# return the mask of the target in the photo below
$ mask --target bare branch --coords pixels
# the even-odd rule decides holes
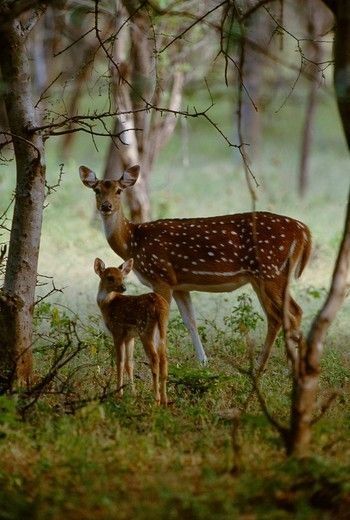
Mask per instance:
[[[2,131],[1,130],[0,135],[7,135],[12,137],[12,141],[13,139],[17,139],[21,141],[34,148],[36,151],[38,155],[37,159],[40,159],[41,155],[41,153],[39,149],[31,142],[23,137],[13,133],[6,131]],[[7,143],[5,144],[10,144],[8,143]]]
[[[333,391],[328,397],[322,405],[319,414],[312,420],[310,424],[313,425],[320,421],[327,411],[328,411],[332,404],[341,394],[339,391]]]
[[[196,20],[180,33],[166,45],[158,52],[158,55],[162,53],[176,41],[180,39],[189,31],[196,25],[206,18],[210,14],[229,2],[229,0],[225,0],[215,6],[210,10],[205,13],[205,14],[198,18]]]
[[[66,287],[58,288],[56,287],[54,281],[55,280],[51,280],[52,288],[44,295],[40,297],[36,300],[34,304],[35,306],[42,302],[42,301],[46,299],[50,296],[55,293],[63,293],[65,288]]]
[[[44,97],[45,95],[55,82],[62,76],[63,72],[61,71],[49,84],[40,95],[39,99],[38,100],[35,104],[34,107],[37,108],[38,106],[45,97]]]
[[[84,33],[82,35],[67,46],[59,51],[53,54],[54,57],[57,57],[65,52],[71,48],[83,39],[89,34],[94,31],[95,31],[95,27],[92,27]]]

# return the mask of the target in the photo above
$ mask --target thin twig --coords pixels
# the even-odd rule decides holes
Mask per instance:
[[[61,71],[50,83],[40,95],[39,99],[38,100],[34,106],[36,109],[40,103],[44,98],[45,93],[49,90],[54,83],[62,76],[63,72]]]
[[[205,13],[205,14],[198,18],[196,20],[180,33],[166,45],[157,53],[160,54],[164,52],[164,51],[176,41],[180,39],[189,31],[196,25],[206,18],[210,14],[224,5],[230,1],[228,0],[224,0],[219,4],[215,6],[210,10]]]

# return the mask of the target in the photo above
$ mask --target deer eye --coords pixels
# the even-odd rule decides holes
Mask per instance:
[[[117,194],[119,195],[122,191],[120,188],[117,188],[116,193]]]
[[[94,188],[95,195],[96,193],[97,195],[101,193],[101,192],[100,188]]]

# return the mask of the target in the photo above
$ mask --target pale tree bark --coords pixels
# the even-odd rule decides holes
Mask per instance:
[[[34,303],[43,206],[45,193],[45,176],[44,149],[42,137],[29,129],[37,123],[32,100],[28,56],[25,44],[26,35],[17,19],[2,25],[0,33],[0,45],[1,49],[0,64],[5,90],[4,98],[9,124],[9,131],[12,135],[16,164],[16,179],[15,202],[4,284],[0,299],[0,392],[10,388],[16,377],[29,384],[32,372],[32,319]]]
[[[298,375],[294,380],[293,398],[292,407],[289,452],[302,456],[308,452],[319,381],[320,365],[321,357],[323,352],[325,336],[330,325],[333,321],[345,298],[349,284],[350,258],[350,195],[349,195],[343,236],[334,270],[331,286],[327,299],[313,323],[308,336],[301,349],[299,358]],[[339,110],[347,143],[350,150],[350,11],[350,0],[340,0],[325,3],[332,8],[336,19],[334,50],[335,59],[334,68],[334,82]]]
[[[140,8],[135,15],[136,3],[125,1],[124,6],[120,6],[116,17],[118,37],[115,42],[113,57],[118,66],[113,68],[115,104],[118,112],[128,112],[127,114],[117,117],[114,124],[113,133],[124,131],[122,135],[122,142],[111,139],[107,157],[104,178],[114,178],[117,173],[133,164],[141,164],[141,175],[139,181],[132,190],[126,190],[125,197],[129,208],[131,220],[135,222],[143,222],[151,219],[151,210],[149,192],[150,175],[160,150],[166,143],[174,131],[177,120],[174,114],[161,114],[151,107],[163,106],[176,112],[181,106],[184,83],[184,75],[175,65],[164,71],[166,78],[162,85],[156,83],[154,48],[155,44],[149,14]],[[130,30],[126,27],[119,31],[126,18],[133,15]]]
[[[94,57],[97,51],[98,45],[96,43],[88,45],[84,48],[79,50],[82,57],[75,56],[76,59],[79,59],[80,67],[73,84],[71,96],[70,96],[67,110],[69,117],[74,116],[78,113],[80,103],[85,85],[86,84],[94,62]],[[66,160],[69,157],[75,134],[73,133],[68,133],[63,136],[62,143],[63,155]]]
[[[75,117],[79,112],[82,99],[86,90],[86,86],[89,85],[89,77],[94,66],[98,61],[97,57],[100,46],[100,42],[94,37],[90,37],[82,40],[78,46],[73,45],[68,54],[67,60],[71,65],[65,71],[65,76],[73,78],[71,92],[67,106],[67,117]],[[67,159],[70,154],[75,135],[74,132],[67,132],[62,139],[63,158]],[[59,24],[55,23],[58,19],[54,17],[54,11],[47,13],[51,15],[52,25],[55,31],[52,37],[59,42],[61,33],[63,28]],[[71,24],[65,29],[70,31],[73,41],[79,39],[81,28],[77,29],[77,27]],[[113,27],[114,23],[110,21],[102,28],[100,37],[104,40],[110,29]],[[116,20],[120,14],[116,11]],[[72,124],[67,126],[72,129]],[[79,68],[77,70],[77,64],[79,64]]]
[[[145,13],[133,16],[132,31],[126,27],[118,32],[128,15],[127,6],[132,11],[134,5],[124,6],[120,5],[116,15],[118,37],[115,42],[113,56],[112,71],[116,111],[129,113],[115,118],[113,133],[123,132],[121,141],[111,140],[107,155],[104,178],[113,178],[121,171],[134,164],[140,164],[142,171],[139,181],[133,189],[124,193],[130,212],[130,218],[135,222],[142,222],[150,219],[149,182],[149,171],[143,159],[143,146],[144,135],[147,125],[146,113],[134,114],[135,110],[145,107],[144,98],[151,104],[153,91],[148,92],[149,79],[153,76],[149,61],[155,61],[150,49],[149,34],[149,20],[145,20]],[[118,68],[114,67],[114,63],[118,63]]]
[[[302,10],[302,14],[306,15],[307,27],[307,36],[310,40],[305,48],[305,52],[309,61],[305,70],[310,78],[309,83],[309,89],[306,102],[304,123],[301,138],[301,146],[298,181],[298,192],[301,197],[306,196],[310,181],[310,165],[311,151],[313,139],[314,126],[317,104],[317,96],[321,79],[321,73],[320,66],[323,56],[322,44],[317,38],[326,33],[332,26],[332,17],[328,10],[322,6],[318,0],[308,0],[301,5]]]
[[[263,77],[265,69],[267,65],[267,59],[263,52],[268,46],[272,37],[274,28],[272,18],[262,9],[257,9],[247,20],[245,29],[241,43],[240,77],[236,80],[240,82],[241,94],[241,98],[239,110],[239,140],[250,145],[249,148],[249,154],[250,158],[259,158],[261,147],[261,114],[263,109],[262,102],[262,95]],[[246,3],[246,9],[250,8],[256,3],[249,0]]]
[[[130,36],[128,26],[121,30],[123,25],[126,21],[127,15],[126,11],[120,3],[115,12],[116,25],[115,29],[118,36],[115,40],[113,50],[112,60],[110,64],[112,81],[112,94],[115,104],[114,109],[119,112],[130,112],[124,115],[115,117],[112,133],[116,134],[123,131],[121,141],[111,137],[108,149],[103,177],[105,179],[113,179],[118,177],[122,171],[132,165],[140,163],[135,126],[134,116],[132,112],[133,107],[129,90],[130,86],[130,68],[128,56],[128,49],[130,45]],[[144,180],[143,174],[131,193],[128,189],[123,195],[126,199],[129,207],[130,215],[131,219],[136,222],[141,222],[149,219],[149,203],[148,194]]]

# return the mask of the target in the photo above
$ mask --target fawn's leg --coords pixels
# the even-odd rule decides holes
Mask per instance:
[[[167,384],[168,370],[168,366],[167,355],[165,350],[161,349],[159,353],[159,358],[160,380],[160,403],[165,406],[167,406],[167,390],[166,388]]]
[[[145,352],[148,357],[150,361],[152,374],[154,395],[158,405],[160,403],[159,380],[159,356],[154,344],[153,332],[152,330],[152,334],[146,334],[140,337],[143,344]]]
[[[133,377],[134,361],[134,355],[133,357],[134,349],[134,338],[130,338],[132,339],[128,339],[125,343],[125,370],[129,377],[131,385],[131,391],[133,395],[135,392],[134,381]]]
[[[167,389],[166,391],[168,372],[167,347],[166,341],[167,327],[168,316],[163,316],[159,322],[159,336],[158,349],[160,365],[160,401],[163,405],[167,406]]]
[[[121,337],[115,337],[114,342],[116,359],[117,377],[117,394],[120,398],[123,394],[123,378],[124,374],[125,356],[125,345],[124,338],[120,336]]]

